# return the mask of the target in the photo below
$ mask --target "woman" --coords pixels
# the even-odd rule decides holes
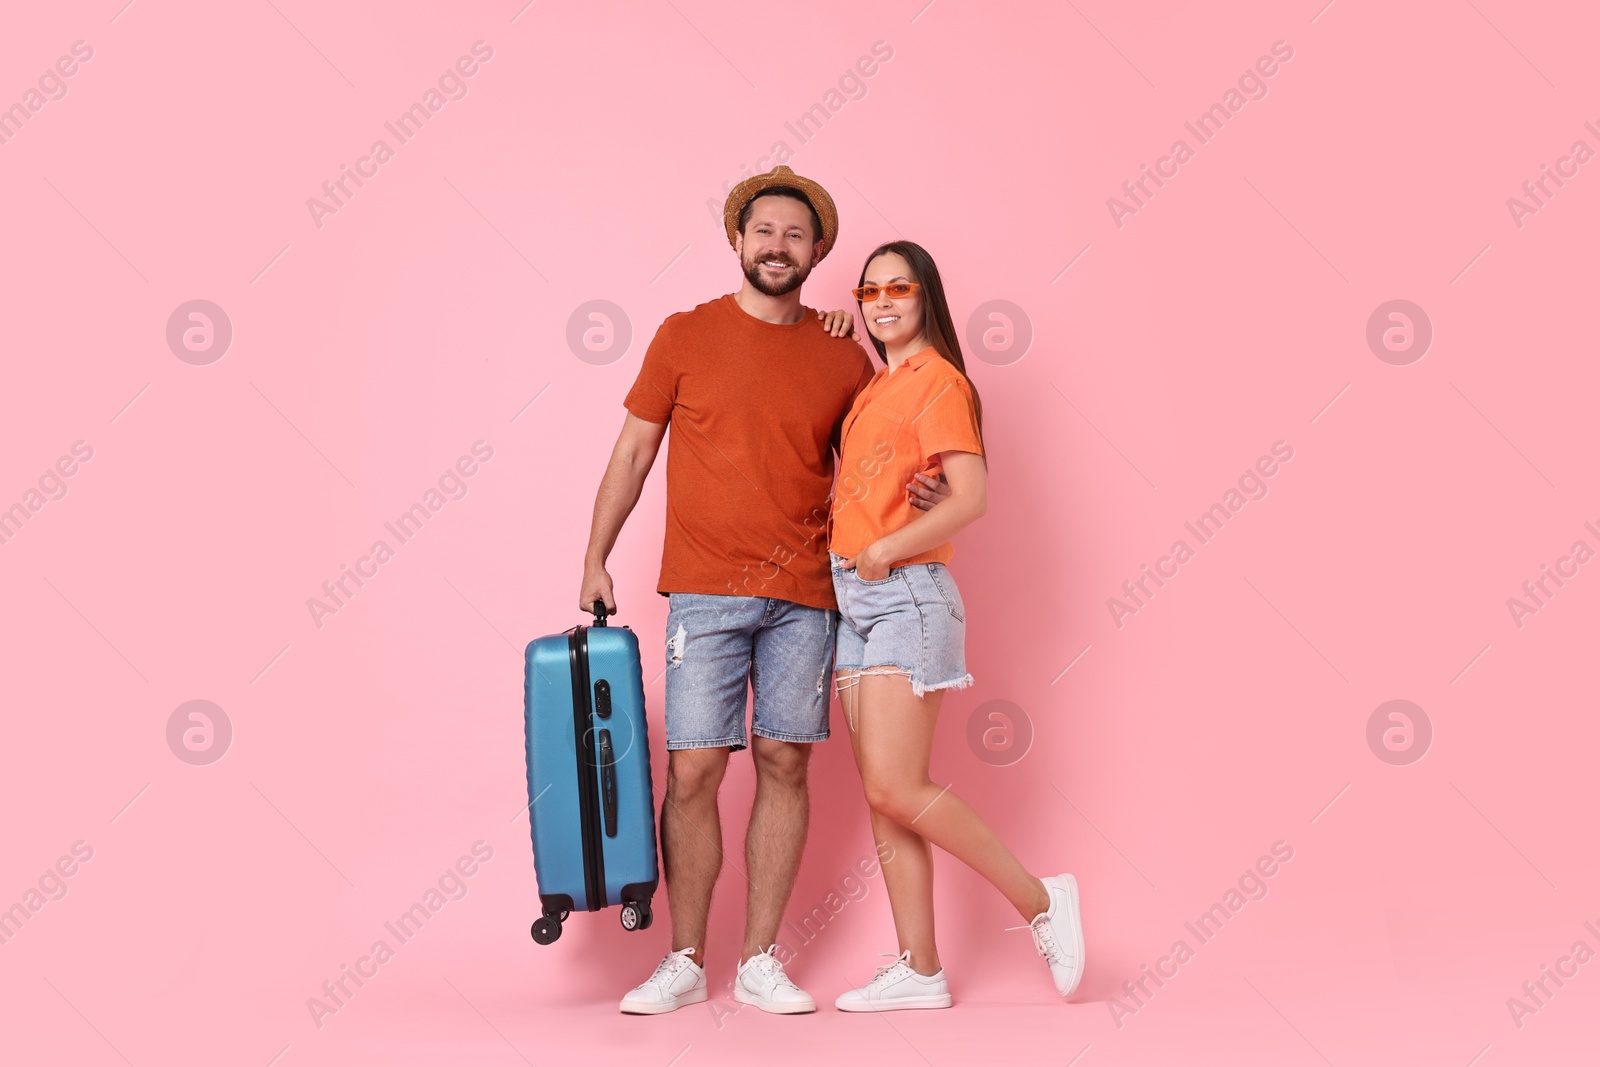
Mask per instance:
[[[893,858],[882,866],[899,942],[900,955],[863,987],[841,994],[835,1005],[846,1012],[948,1007],[952,1002],[934,939],[931,845],[937,844],[987,878],[1021,914],[1063,997],[1075,991],[1082,973],[1083,943],[1076,882],[1069,873],[1042,879],[1029,873],[968,804],[929,777],[929,761],[938,711],[945,690],[972,684],[964,662],[964,605],[946,565],[952,554],[950,537],[985,513],[986,469],[981,433],[981,405],[968,377],[937,269],[929,254],[916,243],[896,240],[869,254],[855,295],[873,346],[885,364],[855,400],[842,425],[840,476],[832,507],[831,572],[841,615],[836,647],[835,677],[869,808],[875,842]],[[924,513],[914,509],[906,489],[917,472],[947,479],[951,495]]]

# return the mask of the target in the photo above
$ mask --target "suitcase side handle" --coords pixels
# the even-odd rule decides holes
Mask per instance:
[[[607,624],[607,610],[603,601],[597,598],[592,605],[591,612],[595,617],[595,621],[593,625],[597,627],[605,627]]]
[[[610,731],[602,728],[598,734],[604,830],[607,837],[616,837],[618,832],[617,820],[618,816],[617,787],[614,750]]]

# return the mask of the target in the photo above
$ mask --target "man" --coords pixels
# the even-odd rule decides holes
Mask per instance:
[[[801,283],[836,243],[838,213],[823,187],[781,166],[737,185],[725,204],[725,228],[746,277],[740,290],[666,319],[653,338],[625,404],[629,412],[597,495],[579,602],[585,611],[598,599],[616,610],[606,560],[643,487],[669,423],[673,428],[667,466],[667,524],[658,592],[668,595],[666,705],[668,781],[661,813],[661,840],[673,932],[672,950],[648,979],[622,998],[625,1013],[658,1014],[707,999],[704,954],[710,899],[723,860],[717,796],[731,753],[745,748],[746,685],[754,689],[751,749],[758,783],[746,836],[747,913],[745,937],[733,993],[736,1001],[783,1014],[815,1011],[815,1000],[791,981],[771,951],[802,853],[808,821],[807,768],[811,744],[828,738],[828,709],[837,615],[827,548],[829,500],[843,417],[874,371],[860,345],[830,332],[800,301]],[[912,496],[924,507],[941,498],[919,487]]]

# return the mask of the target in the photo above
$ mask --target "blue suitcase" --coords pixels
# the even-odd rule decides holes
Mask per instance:
[[[529,642],[525,655],[525,739],[531,835],[542,914],[532,927],[533,940],[547,945],[559,938],[563,922],[573,910],[597,911],[620,903],[623,928],[640,931],[652,925],[651,899],[658,885],[657,848],[641,663],[637,638],[628,627],[607,627],[604,604],[595,602],[595,623]]]

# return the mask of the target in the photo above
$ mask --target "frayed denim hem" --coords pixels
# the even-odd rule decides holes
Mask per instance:
[[[732,751],[738,751],[747,747],[747,743],[744,737],[735,736],[718,740],[669,741],[666,746],[668,751],[682,751],[707,748],[728,747]]]
[[[912,687],[914,696],[920,698],[929,692],[948,689],[960,689],[972,686],[974,682],[973,676],[969,673],[954,680],[936,683],[929,685],[921,685],[913,678]]]

